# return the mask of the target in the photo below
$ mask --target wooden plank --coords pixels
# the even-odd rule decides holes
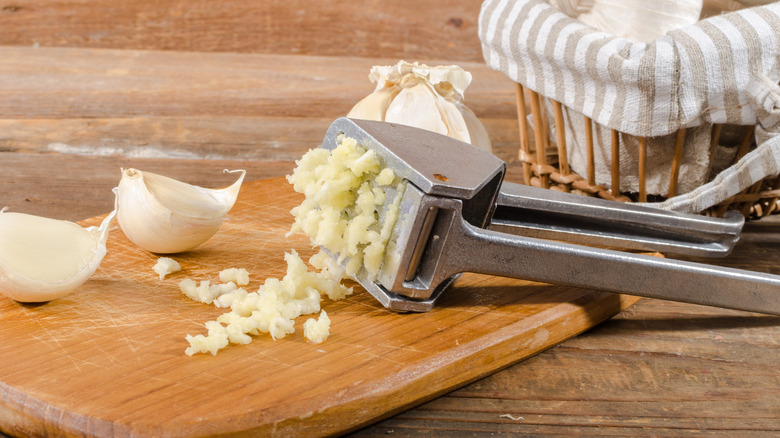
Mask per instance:
[[[327,128],[334,119],[314,117],[249,117],[206,115],[202,116],[141,116],[133,117],[0,119],[0,145],[7,152],[56,153],[66,155],[105,156],[120,156],[134,158],[150,158],[196,160],[283,160],[292,161],[298,158],[310,148],[318,146]]]
[[[143,0],[119,3],[109,0],[27,0],[4,4],[0,12],[0,45],[79,47],[216,52],[240,52],[329,56],[385,57],[412,60],[435,57],[455,61],[482,61],[482,52],[477,33],[477,22],[481,2],[472,0],[444,0],[425,7],[412,0],[398,0],[390,3],[368,0],[347,2],[332,0],[311,1],[303,0],[269,1],[225,0],[217,3],[201,0]]]
[[[227,160],[296,160],[310,148],[318,146],[328,127],[340,114],[334,114],[332,118],[320,117],[248,117],[211,115],[195,116],[141,116],[133,117],[0,119],[0,152],[58,153],[67,155],[124,156],[132,158],[150,158]],[[517,131],[513,120],[487,119],[483,122],[491,137],[494,154],[512,164],[516,154]]]
[[[306,117],[333,118],[346,114],[353,105],[372,91],[375,86],[367,78],[372,65],[396,64],[396,58],[338,58],[309,56],[112,50],[0,47],[3,62],[0,66],[0,91],[5,97],[0,103],[0,118],[66,118],[168,116]],[[466,92],[465,103],[480,117],[516,119],[512,94],[514,85],[506,76],[490,69],[480,62],[464,62],[459,64],[473,75],[472,84]],[[420,60],[435,65],[452,62],[436,58]]]
[[[0,151],[62,152],[104,155],[165,156],[172,158],[259,159],[294,160],[309,148],[318,145],[326,128],[335,118],[345,115],[354,104],[373,90],[367,76],[372,65],[387,64],[396,60],[377,58],[368,59],[197,53],[0,47],[0,55],[5,60],[0,66],[0,92],[5,98],[0,101]],[[514,160],[517,138],[511,80],[481,64],[467,63],[462,66],[473,73],[473,80],[465,101],[485,124],[498,155],[510,162]]]
[[[97,436],[159,435],[194,436],[239,433],[297,435],[336,433],[352,429],[420,403],[546,349],[603,321],[638,299],[613,294],[478,275],[466,275],[431,313],[401,314],[388,311],[361,289],[343,301],[322,303],[332,319],[331,336],[324,344],[308,345],[298,333],[277,341],[260,335],[249,345],[231,346],[217,355],[185,356],[185,334],[205,332],[201,324],[225,311],[183,298],[176,285],[182,278],[213,279],[226,267],[245,267],[252,275],[254,289],[266,278],[284,275],[283,252],[296,248],[304,258],[314,252],[304,236],[282,237],[292,222],[288,211],[301,200],[283,178],[245,183],[238,203],[217,235],[198,249],[175,256],[184,269],[161,282],[151,270],[156,257],[130,244],[116,225],[112,228],[106,257],[95,275],[74,294],[43,305],[22,305],[0,296],[0,413],[0,428],[16,435],[60,435],[85,434]],[[83,223],[97,224],[99,217]]]
[[[180,160],[115,156],[85,156],[61,154],[42,154],[2,153],[0,165],[0,208],[7,207],[13,211],[73,221],[81,220],[85,217],[97,216],[113,209],[114,197],[111,191],[120,181],[120,169],[132,167],[172,177],[192,184],[213,188],[226,186],[234,180],[234,175],[224,174],[223,169],[247,169],[246,181],[282,176],[290,173],[294,167],[293,161],[215,160]]]

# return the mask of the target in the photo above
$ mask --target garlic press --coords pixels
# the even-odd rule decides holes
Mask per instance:
[[[373,150],[384,164],[408,182],[401,198],[401,213],[394,227],[383,266],[375,280],[371,280],[363,268],[353,278],[386,307],[396,311],[425,312],[433,308],[438,300],[466,271],[676,301],[780,315],[780,276],[632,253],[611,248],[667,252],[703,256],[723,256],[729,253],[739,237],[745,219],[738,213],[716,218],[670,212],[635,204],[625,204],[503,182],[507,164],[489,153],[452,138],[425,130],[391,123],[341,118],[331,123],[321,147],[334,150],[342,133],[354,139],[364,148]],[[387,203],[396,196],[389,192]]]

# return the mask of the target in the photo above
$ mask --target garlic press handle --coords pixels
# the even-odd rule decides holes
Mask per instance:
[[[435,227],[436,237],[432,253],[438,254],[436,265],[441,276],[445,277],[461,272],[471,272],[530,280],[682,302],[771,314],[780,316],[780,276],[669,259],[507,234],[475,227],[463,220],[456,202],[449,202],[455,207],[445,206],[439,211],[440,223]]]
[[[657,251],[694,256],[721,257],[729,254],[738,240],[745,218],[737,212],[731,210],[723,219],[668,211],[648,206],[611,201],[507,182],[503,182],[497,198],[495,211],[489,229],[511,234],[583,244],[649,251]]]

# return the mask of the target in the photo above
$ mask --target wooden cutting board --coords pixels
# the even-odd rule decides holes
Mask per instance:
[[[295,333],[275,341],[263,334],[247,345],[231,345],[217,355],[185,356],[186,334],[206,333],[202,324],[226,311],[192,301],[181,294],[177,285],[183,278],[218,281],[218,271],[231,267],[245,267],[251,274],[250,290],[255,290],[268,277],[281,278],[285,271],[284,252],[295,248],[305,260],[314,252],[304,236],[283,237],[293,221],[288,211],[301,200],[283,178],[245,183],[237,203],[218,234],[196,250],[175,256],[184,270],[161,281],[152,269],[157,257],[130,244],[116,224],[111,230],[107,254],[96,274],[75,293],[47,304],[22,305],[0,295],[0,429],[15,435],[94,436],[319,435],[349,431],[408,408],[540,352],[599,323],[635,302],[635,297],[467,273],[433,310],[424,314],[399,314],[386,310],[358,286],[355,294],[340,302],[322,301],[332,321],[330,339],[319,345],[308,344],[301,335],[304,316],[297,321]],[[101,218],[92,218],[81,225],[96,225]]]

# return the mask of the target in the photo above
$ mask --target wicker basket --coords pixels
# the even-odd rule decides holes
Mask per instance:
[[[748,218],[760,218],[780,211],[780,106],[779,74],[775,66],[780,58],[780,46],[771,43],[780,37],[780,3],[709,17],[696,24],[656,39],[652,44],[637,43],[600,32],[562,14],[543,0],[484,0],[480,16],[479,34],[486,64],[517,82],[517,110],[521,145],[519,154],[526,184],[624,202],[663,203],[663,208],[721,216],[728,210],[737,210]]]
[[[524,181],[528,185],[624,202],[648,202],[660,201],[677,194],[680,162],[687,129],[679,129],[676,135],[674,156],[669,163],[670,173],[669,192],[663,196],[648,194],[646,188],[646,138],[639,138],[638,193],[620,192],[620,131],[611,129],[611,187],[596,183],[594,158],[593,121],[585,115],[581,118],[586,134],[587,175],[583,176],[571,171],[568,163],[566,134],[563,128],[565,107],[558,102],[544,97],[520,84],[516,84],[517,94],[517,108],[520,138],[519,160],[523,163]],[[739,210],[746,218],[757,219],[780,212],[780,177],[763,179],[746,190],[707,210],[703,214],[720,217],[728,210]],[[756,145],[754,138],[755,126],[729,126],[730,131],[738,136],[736,143],[724,146],[738,148],[729,165],[735,163]],[[712,152],[719,145],[724,125],[712,125],[712,141],[710,147]],[[549,126],[555,126],[553,135],[549,134]],[[548,106],[552,108],[551,115],[545,110]],[[531,126],[539,126],[543,129],[532,129]],[[734,143],[732,134],[730,143]]]

